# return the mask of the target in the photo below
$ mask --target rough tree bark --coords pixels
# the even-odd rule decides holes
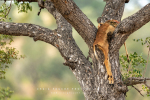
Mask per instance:
[[[0,22],[0,34],[4,34],[16,36],[27,36],[32,37],[35,41],[40,40],[49,43],[57,48],[64,59],[65,60],[64,65],[69,66],[71,70],[77,79],[83,91],[86,100],[125,100],[126,92],[128,91],[127,86],[144,83],[147,79],[143,79],[131,78],[123,82],[121,77],[119,57],[119,50],[120,48],[128,37],[128,36],[148,22],[150,21],[150,4],[146,5],[146,6],[136,13],[121,21],[122,16],[124,11],[125,1],[126,3],[130,0],[106,0],[106,5],[102,14],[97,20],[99,23],[107,20],[114,19],[118,20],[121,23],[117,27],[109,43],[110,44],[109,51],[110,49],[109,55],[110,61],[115,82],[114,85],[109,85],[108,82],[106,71],[104,64],[103,65],[104,57],[102,51],[96,49],[99,56],[100,67],[98,67],[98,62],[95,58],[93,53],[92,46],[96,35],[97,29],[91,21],[87,17],[78,7],[73,0],[44,0],[46,1],[40,0],[17,0],[19,1],[23,1],[38,2],[39,6],[46,9],[53,15],[56,20],[57,25],[57,29],[53,30],[48,29],[37,25],[24,23],[20,23]],[[75,42],[72,36],[72,26],[73,26],[89,47],[89,55],[92,60],[92,66],[90,61],[85,57]]]

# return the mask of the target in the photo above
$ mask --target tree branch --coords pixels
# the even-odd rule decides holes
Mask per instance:
[[[52,3],[53,2],[47,1],[44,3],[44,7],[55,17],[57,25],[58,25],[58,29],[57,27],[58,32],[60,32],[63,37],[64,35],[64,38],[62,38],[64,42],[65,46],[63,45],[59,45],[61,46],[60,51],[64,53],[63,54],[67,55],[67,57],[65,57],[62,55],[65,59],[65,61],[64,65],[70,66],[70,68],[72,68],[73,73],[76,77],[81,87],[85,94],[84,94],[86,97],[97,93],[94,91],[91,92],[90,90],[94,90],[92,89],[94,88],[92,84],[94,84],[95,83],[92,66],[90,62],[88,61],[80,50],[78,46],[76,44],[73,38],[71,33],[66,29],[70,29],[71,28],[65,26],[67,25],[71,26],[57,10]],[[92,86],[87,89],[85,89],[85,85],[89,85]],[[69,39],[67,38],[69,35]],[[61,2],[60,0],[59,2]],[[65,30],[67,31],[64,31]]]
[[[40,7],[43,7],[47,9],[54,17],[56,19],[57,27],[56,31],[62,36],[57,42],[59,43],[57,43],[59,47],[60,48],[58,48],[60,52],[65,59],[65,61],[64,65],[68,65],[69,66],[73,69],[74,69],[78,66],[82,64],[81,63],[86,65],[90,67],[92,69],[90,62],[86,59],[82,52],[79,48],[75,42],[75,41],[72,36],[72,27],[64,18],[57,10],[54,6],[54,4],[50,1],[45,1],[44,4],[42,0],[38,0],[40,1],[38,3]]]
[[[78,7],[74,2],[73,0],[51,0],[54,4],[57,9],[61,14],[75,29],[81,36],[87,44],[90,48],[91,47],[94,41],[96,35],[97,29],[94,25],[87,17]]]
[[[138,84],[146,84],[146,81],[149,80],[150,80],[150,78],[143,78],[133,77],[129,77],[131,78],[126,78],[128,79],[124,80],[124,84],[127,84],[125,85],[130,86]]]
[[[111,53],[114,53],[118,51],[123,44],[130,34],[131,34],[135,31],[137,30],[150,21],[150,3],[148,4],[140,10],[134,14],[130,16],[127,18],[126,18],[119,24],[114,33],[113,36],[111,43],[111,47],[109,48],[112,48]]]
[[[145,84],[150,90],[150,86],[146,83]]]
[[[138,89],[134,86],[131,87],[135,88],[144,98],[144,96],[139,89]]]
[[[107,0],[105,7],[103,11],[102,16],[97,19],[98,23],[103,23],[107,20],[114,19],[120,21],[121,21],[121,20],[123,13],[125,4],[125,0]]]
[[[4,22],[0,22],[0,34],[8,35],[17,36],[27,36],[32,37],[36,40],[40,40],[48,43],[54,43],[52,42],[56,39],[56,35],[57,37],[58,35],[54,33],[56,32],[49,29],[42,27],[38,25],[31,24],[25,23],[20,23]]]

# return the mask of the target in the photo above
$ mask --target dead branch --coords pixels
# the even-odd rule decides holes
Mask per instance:
[[[132,84],[132,87],[136,89],[141,95],[141,96],[145,97],[144,96],[139,89],[138,89],[134,86]]]
[[[147,86],[150,90],[150,88],[149,84],[148,86],[146,82],[144,83],[146,87]]]

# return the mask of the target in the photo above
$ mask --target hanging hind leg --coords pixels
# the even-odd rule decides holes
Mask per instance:
[[[114,84],[114,81],[111,69],[111,65],[109,61],[108,53],[109,53],[108,47],[108,43],[106,43],[105,46],[99,48],[103,51],[105,59],[104,62],[108,76],[109,84]]]

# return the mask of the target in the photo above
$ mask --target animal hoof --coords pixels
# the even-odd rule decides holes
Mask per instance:
[[[109,84],[114,84],[113,76],[112,75],[108,75]]]

